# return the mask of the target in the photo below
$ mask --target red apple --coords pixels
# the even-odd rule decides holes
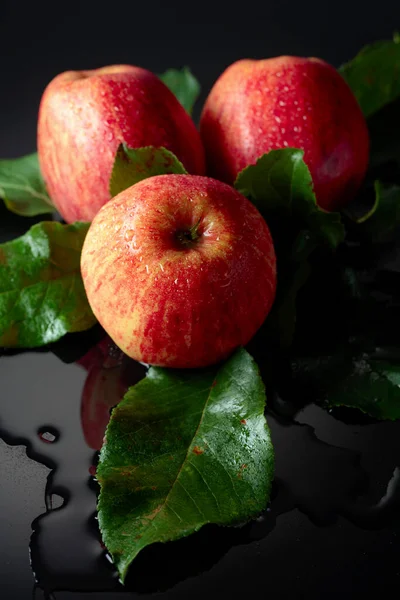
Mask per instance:
[[[116,65],[88,71],[69,71],[61,74],[51,81],[43,95],[40,106],[38,124],[38,151],[41,170],[49,193],[55,205],[65,221],[72,222],[76,220],[91,221],[100,208],[110,199],[109,181],[117,148],[122,141],[130,147],[162,146],[174,152],[190,173],[204,174],[204,152],[199,135],[192,120],[175,97],[159,78],[149,71],[129,65]]]
[[[205,147],[209,174],[229,183],[233,182],[240,171],[247,166],[255,163],[261,155],[273,149],[289,147],[304,149],[304,157],[312,176],[318,204],[326,210],[335,210],[345,205],[354,197],[363,179],[368,165],[369,141],[367,126],[360,108],[348,85],[334,68],[320,59],[282,56],[265,60],[241,60],[231,65],[218,79],[207,98],[201,117],[201,134]]]
[[[204,177],[185,175],[162,175],[144,180],[121,193],[103,207],[92,222],[83,247],[81,265],[83,279],[89,302],[98,320],[117,345],[129,356],[139,361],[155,365],[186,368],[206,366],[224,359],[236,348],[247,343],[264,321],[272,305],[276,286],[276,268],[274,248],[268,227],[258,211],[246,198],[224,183]]]

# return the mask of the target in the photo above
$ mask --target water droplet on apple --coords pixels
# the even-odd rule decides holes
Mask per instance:
[[[286,130],[284,129],[286,128],[281,128],[281,133],[284,134]]]
[[[114,134],[111,132],[109,132],[106,137],[108,141],[112,141],[114,137]]]
[[[284,92],[290,91],[289,90],[288,86],[284,86],[283,89]]]
[[[175,279],[174,282],[176,285],[178,283],[178,279]]]
[[[134,235],[134,230],[128,230],[125,232],[125,236],[124,236],[126,241],[131,241]]]
[[[303,120],[307,120],[307,115],[303,115]]]
[[[280,102],[279,100],[279,105],[283,107],[283,105],[284,107],[286,103],[285,102],[281,100]]]
[[[279,78],[280,78],[282,74],[279,70],[277,73],[276,71],[276,77]]]
[[[275,119],[277,123],[280,123],[281,121],[281,119],[277,116],[275,116]]]
[[[114,106],[114,110],[117,112],[120,110],[118,106]]]
[[[286,141],[284,141],[283,144],[285,147],[288,147],[288,142]]]

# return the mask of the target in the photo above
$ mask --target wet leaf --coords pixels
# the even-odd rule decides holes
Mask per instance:
[[[302,150],[288,148],[272,151],[260,157],[256,164],[245,168],[237,177],[235,187],[255,204],[270,227],[277,256],[277,265],[278,283],[276,299],[272,310],[266,322],[268,335],[279,347],[286,348],[291,345],[295,331],[296,321],[296,305],[297,295],[307,281],[310,272],[309,257],[318,248],[333,250],[344,240],[344,228],[339,214],[325,212],[317,206],[310,173],[308,168],[304,162]]]
[[[342,66],[339,71],[349,85],[357,99],[365,116],[369,117],[400,96],[400,41],[399,36],[395,35],[393,40],[376,42],[364,48],[350,61]]]
[[[37,154],[35,153],[17,159],[5,160],[0,160],[0,196],[9,210],[21,216],[34,216],[42,214],[48,214],[55,210],[46,190],[39,166]]]
[[[358,409],[372,417],[378,419],[395,420],[400,418],[400,365],[389,361],[371,357],[366,352],[351,356],[348,352],[341,353],[337,352],[333,355],[299,359],[293,362],[292,366],[297,376],[313,387],[317,394],[316,398],[319,403],[328,408],[341,406]]]
[[[102,450],[97,474],[101,487],[99,502],[99,521],[104,541],[114,560],[122,579],[126,576],[129,566],[141,549],[156,542],[165,542],[189,535],[208,523],[227,525],[244,522],[255,516],[267,506],[274,469],[273,451],[269,431],[264,417],[265,391],[255,362],[245,350],[241,349],[222,365],[205,370],[183,371],[150,368],[146,378],[129,390],[122,401],[113,411]]]
[[[117,151],[110,180],[110,194],[113,197],[133,185],[146,178],[158,175],[169,174],[186,174],[187,172],[182,164],[174,154],[165,148],[158,148],[150,146],[141,148],[128,148],[125,144],[121,144]]]
[[[0,345],[8,347],[38,347],[57,340],[67,333],[88,329],[97,322],[87,301],[80,272],[80,255],[82,246],[89,224],[83,223],[65,225],[55,222],[43,222],[33,226],[24,236],[0,245]]]
[[[200,93],[201,88],[199,82],[188,67],[184,67],[181,69],[169,69],[159,77],[176,97],[189,114],[192,114],[193,107]]]
[[[400,224],[400,187],[396,185],[385,186],[378,181],[375,184],[375,201],[370,211],[357,220],[359,232],[363,239],[375,243],[379,243],[391,241]]]
[[[304,150],[288,148],[271,151],[260,157],[255,165],[249,166],[238,174],[235,184],[236,189],[244,195],[252,200],[268,222],[272,219],[277,217],[294,219],[298,230],[307,229],[315,239],[334,248],[344,240],[344,229],[338,213],[324,211],[318,207],[313,189],[312,179],[308,168],[303,159]]]

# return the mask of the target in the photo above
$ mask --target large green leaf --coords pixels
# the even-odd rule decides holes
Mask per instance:
[[[385,186],[378,181],[375,184],[375,201],[370,211],[366,214],[357,220],[360,235],[366,240],[376,243],[387,242],[393,239],[394,234],[400,225],[400,187],[396,185]]]
[[[294,361],[292,366],[297,376],[314,388],[317,400],[325,407],[337,407],[341,406],[356,408],[373,417],[379,419],[395,420],[400,418],[400,364],[395,364],[388,361],[370,357],[366,352],[352,356],[345,351],[341,353],[337,352],[331,356],[324,356],[316,358],[305,358]]]
[[[341,74],[348,83],[357,99],[365,116],[370,116],[400,96],[400,38],[396,35],[393,40],[378,42],[364,48],[349,62],[343,65],[339,70]]]
[[[39,166],[37,154],[35,153],[21,158],[9,160],[0,160],[0,196],[4,201],[8,209],[17,214],[24,216],[34,216],[42,214],[51,213],[54,209],[46,190]]]
[[[133,185],[146,178],[158,175],[169,174],[187,174],[187,172],[182,164],[173,153],[164,148],[158,148],[150,146],[139,148],[129,148],[125,144],[121,144],[117,151],[110,180],[110,194],[113,197]]]
[[[0,245],[0,346],[13,347],[37,347],[56,341],[66,333],[80,331],[90,328],[96,321],[87,301],[80,272],[80,255],[83,242],[89,225],[84,223],[65,225],[55,222],[42,222],[32,227],[24,236]]]
[[[338,213],[324,211],[318,207],[313,189],[312,179],[308,168],[303,159],[304,150],[288,148],[271,151],[260,157],[255,165],[249,166],[238,174],[235,184],[236,189],[252,200],[268,222],[270,218],[280,217],[295,219],[298,230],[307,228],[313,237],[334,248],[344,239],[344,230]]]
[[[371,145],[370,158],[370,168],[377,168],[390,162],[396,163],[400,167],[400,99],[397,100],[388,105],[368,119],[368,125]]]
[[[200,93],[201,88],[199,83],[188,67],[184,67],[181,69],[169,69],[159,77],[164,83],[173,93],[189,114],[191,114],[195,103]]]
[[[122,401],[113,411],[102,450],[97,475],[101,488],[99,503],[99,521],[103,539],[113,558],[123,581],[131,563],[142,548],[157,542],[165,542],[187,536],[208,523],[226,525],[243,522],[255,516],[267,506],[274,469],[273,451],[269,431],[264,417],[265,391],[255,361],[242,349],[220,366],[203,371],[178,371],[150,368],[146,378],[129,390]]]
[[[329,213],[319,208],[313,191],[312,180],[309,170],[304,162],[302,150],[289,148],[272,151],[262,156],[255,165],[249,166],[239,173],[234,186],[255,204],[270,227],[277,255],[278,286],[276,299],[272,310],[268,318],[266,331],[278,346],[287,348],[291,344],[295,330],[296,320],[296,302],[297,294],[306,282],[310,271],[308,260],[311,254],[320,246],[333,250],[344,240],[344,230],[339,213]]]

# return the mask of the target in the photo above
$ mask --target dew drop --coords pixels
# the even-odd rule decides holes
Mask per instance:
[[[41,441],[45,443],[49,444],[53,443],[57,441],[59,437],[59,432],[55,429],[51,427],[46,426],[42,426],[38,431],[38,436]]]
[[[131,241],[134,235],[134,230],[126,230],[125,235],[125,237],[124,235],[126,241]]]

